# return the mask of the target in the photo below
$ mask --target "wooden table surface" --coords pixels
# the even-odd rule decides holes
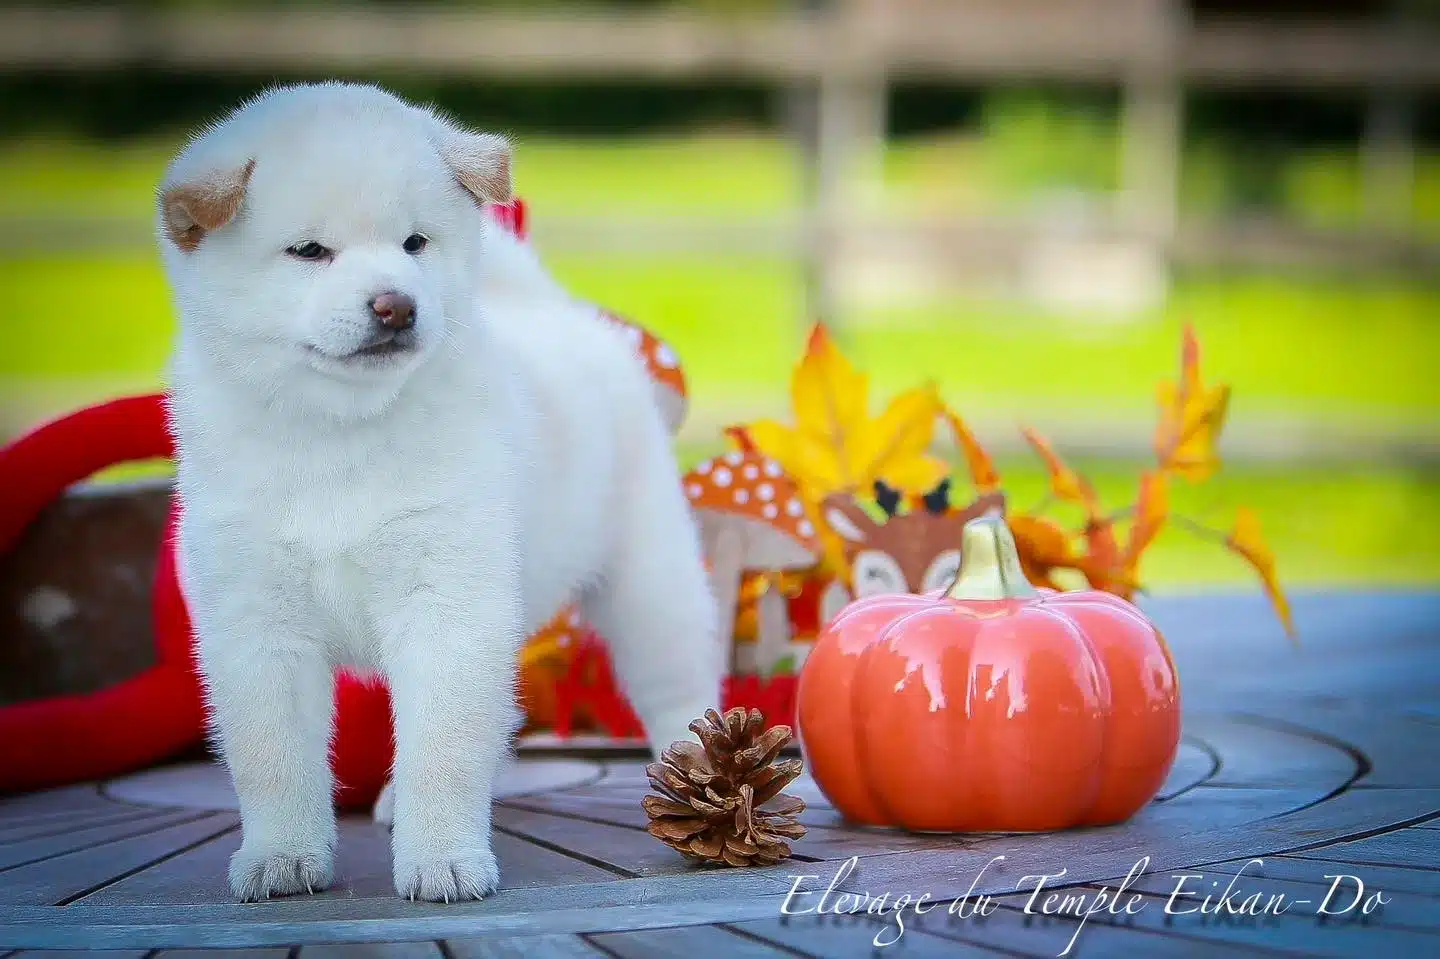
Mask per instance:
[[[337,887],[323,894],[246,905],[230,902],[223,875],[240,833],[225,775],[207,763],[170,767],[115,781],[0,800],[0,951],[104,949],[118,957],[208,949],[244,956],[551,957],[740,957],[994,954],[1153,957],[1262,954],[1440,957],[1440,593],[1314,594],[1295,599],[1303,648],[1289,647],[1259,596],[1224,596],[1157,599],[1146,606],[1172,640],[1185,699],[1185,738],[1162,795],[1126,825],[1058,834],[1015,836],[937,836],[848,828],[806,779],[793,790],[810,801],[795,859],[764,870],[694,868],[643,832],[644,763],[636,758],[521,757],[507,773],[494,821],[504,888],[485,902],[447,905],[405,903],[392,895],[387,833],[361,817],[342,821]],[[1072,908],[1117,885],[1139,864],[1144,871],[1119,898],[1130,914],[1045,915],[1028,877],[1060,873]],[[885,912],[836,915],[855,906],[830,895],[820,916],[814,906],[851,856],[859,859],[836,883],[837,892],[888,894]],[[1344,910],[1356,893],[1351,879],[1330,899],[1337,916],[1317,915],[1337,874],[1358,877],[1373,908]],[[874,951],[898,932],[893,899],[929,895],[927,914],[904,913],[900,943]],[[1215,904],[1229,886],[1228,905],[1195,912],[1207,892]],[[798,875],[805,894],[781,910]],[[1170,895],[1183,874],[1190,897]],[[989,915],[973,915],[983,893]]]

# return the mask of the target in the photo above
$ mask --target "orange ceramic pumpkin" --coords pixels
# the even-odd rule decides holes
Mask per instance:
[[[1119,822],[1132,816],[1156,793],[1168,773],[1178,746],[1180,720],[1177,676],[1159,631],[1130,604],[1108,593],[1038,591],[1025,579],[1005,519],[993,514],[974,520],[963,529],[961,574],[949,589],[925,595],[878,595],[852,602],[825,627],[804,666],[798,689],[797,723],[808,768],[822,791],[842,814],[854,822],[924,831],[1042,831]]]

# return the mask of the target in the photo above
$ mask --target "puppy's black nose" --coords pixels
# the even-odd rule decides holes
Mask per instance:
[[[371,301],[370,308],[378,323],[390,330],[399,331],[411,328],[415,323],[415,303],[413,298],[406,294],[392,291],[378,295]]]

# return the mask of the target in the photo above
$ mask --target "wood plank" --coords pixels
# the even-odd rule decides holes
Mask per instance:
[[[306,945],[300,949],[298,959],[444,959],[441,949],[435,942],[399,942],[395,943],[365,943]]]
[[[229,772],[215,761],[203,760],[157,767],[108,781],[105,785],[107,795],[131,802],[167,807],[187,807],[211,810],[237,810],[238,801]],[[536,759],[511,760],[500,770],[494,790],[496,799],[583,786],[600,780],[602,770],[598,763],[569,759]]]
[[[568,934],[555,934],[521,937],[507,937],[480,939],[471,938],[447,940],[446,945],[452,959],[605,959],[607,954],[586,942],[581,936]]]
[[[0,844],[8,843],[60,834],[66,832],[155,817],[158,811],[151,809],[126,809],[116,812],[109,811],[81,814],[61,814],[36,820],[28,819],[22,824],[8,827],[0,825]]]
[[[1199,907],[1198,901],[1177,904],[1167,913],[1167,897],[1140,893],[1141,902],[1123,921],[1128,928],[1190,939],[1193,953],[1196,941],[1219,944],[1236,945],[1334,956],[1427,955],[1440,946],[1440,939],[1428,933],[1380,925],[1375,922],[1348,922],[1338,919],[1322,923],[1304,905],[1282,915],[1247,916],[1185,913],[1180,910]],[[995,899],[1031,923],[1024,928],[1039,929],[1054,925],[1073,931],[1073,922],[1040,915],[1040,905],[1036,904],[1030,917],[1020,910],[1027,908],[1028,892]],[[1092,918],[1079,935],[1082,939],[1101,926]]]
[[[883,932],[887,943],[895,929],[865,916],[831,916],[797,915],[726,924],[726,927],[806,955],[825,957],[902,956],[918,959],[947,959],[951,957],[980,956],[989,957],[997,954],[992,950],[936,936],[916,927],[912,918],[906,916],[906,929],[898,943],[878,949],[872,945],[875,937]]]
[[[1214,716],[1186,716],[1185,732],[1201,739],[1219,754],[1221,765],[1207,785],[1282,788],[1313,787],[1322,793],[1338,789],[1354,778],[1359,771],[1356,761],[1351,755],[1331,744],[1293,732],[1266,726],[1256,721],[1246,722]]]
[[[1249,873],[1315,885],[1330,886],[1331,880],[1324,875],[1351,874],[1358,870],[1354,864],[1329,862],[1322,859],[1307,859],[1281,855],[1264,856],[1260,866],[1250,865],[1250,859],[1239,859],[1226,862],[1208,864],[1196,868],[1206,872],[1233,873],[1243,868]],[[1388,891],[1417,893],[1432,896],[1440,896],[1440,872],[1403,867],[1364,865],[1362,880],[1367,884]]]
[[[1071,956],[1106,956],[1131,954],[1151,959],[1188,959],[1199,954],[1210,954],[1196,940],[1163,930],[1146,929],[1123,923],[1108,923],[1093,917],[1084,924],[1064,918],[1029,915],[1016,908],[994,908],[988,915],[949,916],[942,909],[922,919],[924,931],[974,946],[981,946],[1029,955],[1053,957],[1067,954]],[[1226,955],[1254,956],[1263,954],[1255,949],[1227,947]]]
[[[809,834],[794,846],[796,853],[813,860],[842,859],[854,855],[869,855],[920,849],[955,848],[958,840],[943,836],[910,834],[897,830],[851,826],[831,809],[808,809],[797,818],[811,829]],[[568,793],[564,795],[526,797],[506,802],[508,808],[547,813],[641,830],[645,829],[648,819],[637,798],[608,796],[574,796]]]
[[[714,925],[707,925],[591,935],[590,941],[617,959],[672,959],[677,956],[722,956],[726,959],[772,959],[793,956],[794,952]]]
[[[1406,866],[1419,869],[1440,870],[1440,835],[1416,830],[1398,830],[1363,839],[1293,852],[1294,856],[1360,864]]]
[[[318,900],[314,897],[291,897],[258,903],[145,905],[76,903],[63,909],[46,906],[0,906],[0,947],[149,948],[277,946],[297,943],[437,940],[452,937],[599,932],[776,916],[779,898],[790,883],[775,869],[703,870],[669,876],[549,887],[504,890],[480,902],[456,904],[413,903],[395,897]]]
[[[516,936],[616,931],[766,918],[776,915],[784,895],[756,895],[775,886],[748,869],[745,876],[706,876],[704,883],[684,882],[688,877],[668,877],[557,888],[502,891],[484,901],[448,904],[414,903],[393,898],[315,901],[309,898],[250,904],[152,907],[136,906],[45,908],[12,908],[0,911],[0,947],[188,948],[201,941],[207,948],[267,947],[302,942],[383,942],[497,935]]]
[[[608,866],[616,877],[668,875],[691,871],[695,868],[673,850],[665,846],[642,829],[577,819],[519,808],[507,804],[497,806],[493,813],[493,821],[497,829],[582,855],[592,862]]]
[[[107,950],[103,951],[87,950],[46,950],[40,951],[25,950],[6,954],[3,959],[146,959],[150,954],[150,950]]]
[[[112,809],[122,804],[115,803],[102,796],[93,784],[84,784],[0,798],[0,822],[10,823],[28,815],[48,815],[104,809]]]
[[[156,955],[158,959],[288,959],[290,949],[161,949]]]
[[[1208,895],[1217,900],[1233,891],[1231,902],[1240,903],[1258,893],[1263,903],[1279,893],[1289,905],[1288,913],[1317,921],[1322,907],[1331,912],[1342,913],[1349,907],[1357,892],[1364,899],[1379,891],[1389,901],[1369,916],[1367,924],[1424,931],[1440,931],[1440,898],[1386,888],[1366,876],[1363,867],[1315,870],[1317,874],[1350,875],[1359,880],[1360,886],[1349,880],[1340,880],[1331,896],[1332,881],[1322,879],[1323,885],[1259,875],[1256,868],[1247,869],[1244,874],[1214,872],[1203,866],[1147,875],[1132,882],[1128,888],[1168,896],[1181,889],[1179,909],[1197,905]],[[1343,923],[1348,920],[1337,916],[1328,921]]]
[[[5,872],[0,887],[0,902],[40,905],[54,905],[102,885],[133,870],[137,870],[238,826],[238,820],[232,813],[208,814],[155,831],[54,857]]]
[[[228,868],[230,858],[239,846],[241,837],[239,829],[231,829],[165,860],[108,885],[75,901],[87,904],[135,904],[228,902],[231,898],[228,888]]]
[[[1144,817],[1120,826],[1027,837],[1004,837],[977,842],[958,867],[954,852],[921,851],[867,858],[840,886],[850,891],[883,889],[938,897],[963,895],[984,867],[976,893],[1005,893],[1021,876],[1066,870],[1066,882],[1086,882],[1127,873],[1135,863],[1148,856],[1150,871],[1184,867],[1197,862],[1217,861],[1289,851],[1325,836],[1340,838],[1425,814],[1440,798],[1440,790],[1378,790],[1362,795],[1350,790],[1327,802],[1289,814],[1263,820],[1196,829],[1199,816],[1162,822]],[[833,864],[822,864],[806,871],[826,876],[817,884],[822,889],[834,871]],[[1181,805],[1179,800],[1157,806],[1160,811]],[[1222,794],[1239,791],[1217,788],[1212,791]]]
[[[0,847],[0,870],[6,870],[70,852],[156,831],[175,824],[196,819],[203,815],[192,810],[168,810],[158,812],[142,819],[110,823],[22,841]]]
[[[142,870],[79,901],[86,903],[224,903],[232,900],[227,878],[229,859],[238,848],[241,837],[237,830],[218,837],[148,869]],[[336,882],[331,889],[317,895],[314,899],[389,897],[394,895],[389,830],[361,817],[342,818],[336,854]],[[494,848],[501,865],[502,889],[609,880],[615,875],[587,863],[498,832],[493,837]]]

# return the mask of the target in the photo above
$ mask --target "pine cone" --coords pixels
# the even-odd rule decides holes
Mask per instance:
[[[661,795],[646,795],[641,803],[650,818],[649,833],[691,859],[733,866],[771,865],[791,856],[789,841],[803,837],[807,830],[793,818],[805,808],[804,800],[780,793],[801,772],[803,764],[799,758],[773,762],[793,734],[787,725],[765,729],[761,711],[735,707],[722,716],[713,709],[689,725],[701,741],[680,740],[668,746],[660,760],[645,767],[650,782]]]

